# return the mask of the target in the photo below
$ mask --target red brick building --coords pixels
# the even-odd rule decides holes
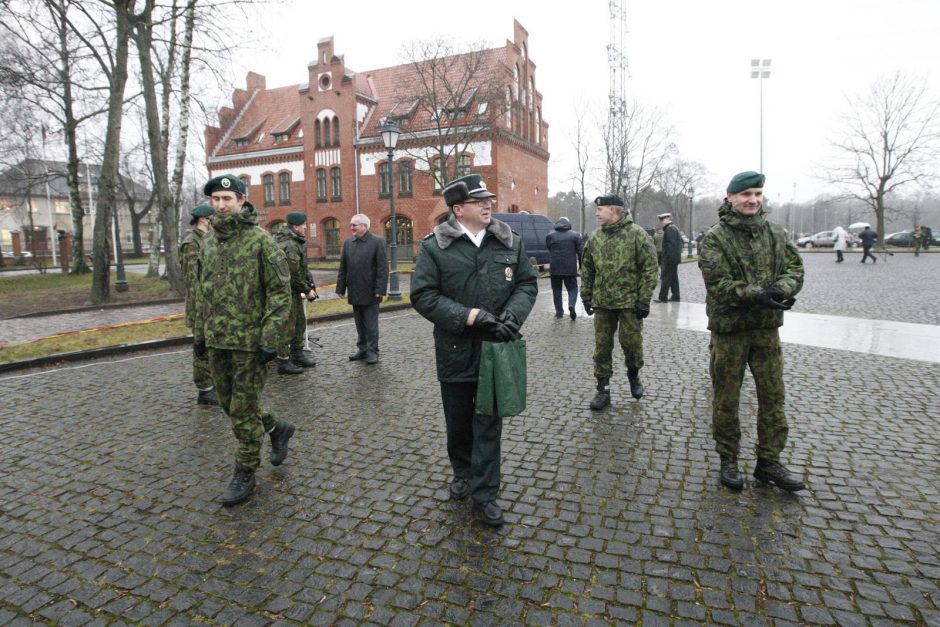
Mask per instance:
[[[332,36],[318,42],[316,59],[308,64],[307,83],[268,89],[263,75],[248,73],[245,88],[233,91],[232,106],[219,110],[219,127],[205,128],[209,177],[231,172],[248,183],[249,198],[259,211],[263,227],[284,220],[288,211],[304,211],[308,218],[308,242],[310,258],[338,257],[351,215],[362,212],[371,218],[373,233],[388,235],[390,210],[389,183],[393,181],[399,228],[399,259],[413,256],[413,241],[418,241],[448,214],[439,189],[448,181],[469,171],[482,173],[488,187],[498,195],[498,211],[547,213],[547,125],[542,118],[542,98],[536,87],[535,65],[528,57],[528,32],[514,21],[514,39],[498,48],[364,72],[347,69],[343,55],[335,55]],[[393,177],[389,177],[388,155],[377,128],[388,120],[398,123],[402,131],[394,155]],[[435,88],[427,88],[427,79],[434,76]]]

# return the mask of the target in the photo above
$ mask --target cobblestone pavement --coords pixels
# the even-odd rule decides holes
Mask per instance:
[[[0,377],[0,460],[0,624],[373,624],[564,625],[721,623],[744,624],[940,625],[940,460],[938,456],[940,365],[785,344],[790,439],[784,458],[808,481],[809,490],[794,495],[750,484],[737,495],[718,486],[710,428],[707,334],[668,326],[655,309],[645,328],[647,397],[633,402],[622,365],[612,381],[613,407],[590,412],[592,322],[554,318],[546,280],[525,331],[529,347],[529,408],[504,424],[503,503],[508,524],[494,532],[473,519],[468,503],[447,501],[448,468],[430,325],[411,311],[381,315],[381,363],[373,367],[346,361],[356,338],[351,321],[322,325],[317,368],[297,377],[270,376],[265,400],[278,416],[299,423],[287,462],[276,469],[264,464],[253,500],[232,510],[217,502],[231,471],[234,439],[219,409],[195,406],[188,351],[158,352]],[[861,315],[888,317],[896,305],[926,323],[936,290],[919,289],[903,258],[872,266],[823,267],[824,255],[807,256],[810,284],[798,307],[827,314],[824,294],[859,295],[861,289],[840,287],[843,276],[868,290],[854,302]],[[744,465],[753,467],[755,394],[749,379],[743,394]],[[904,296],[876,292],[897,282]],[[696,293],[691,279],[682,284],[686,299]]]

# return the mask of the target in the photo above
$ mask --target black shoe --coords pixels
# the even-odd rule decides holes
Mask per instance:
[[[577,317],[576,311],[574,307],[569,307],[569,316],[571,320],[575,320]]]
[[[277,373],[281,375],[294,375],[303,373],[304,369],[301,367],[295,364],[288,358],[277,358]]]
[[[555,318],[558,319],[562,318],[564,314],[561,312],[556,312],[555,314]]]
[[[598,410],[602,409],[610,404],[611,400],[609,389],[609,378],[597,378],[597,392],[590,402],[589,406],[593,410]]]
[[[290,361],[296,365],[303,368],[308,368],[315,367],[316,363],[311,352],[303,349],[304,348],[293,348],[292,347]]]
[[[202,405],[207,405],[218,406],[219,402],[218,398],[213,388],[209,388],[208,390],[199,390],[197,396],[197,404]]]
[[[229,484],[224,491],[221,501],[224,506],[232,506],[243,502],[249,498],[255,486],[255,471],[243,469],[236,467],[232,478]]]
[[[654,302],[659,303],[666,303],[669,301],[661,299],[658,298],[654,300]]]
[[[628,370],[628,377],[630,385],[631,395],[636,399],[640,399],[644,394],[645,389],[639,377],[639,370]]]
[[[468,497],[470,493],[470,488],[469,483],[466,479],[458,477],[454,477],[449,486],[449,490],[450,498],[454,500],[462,500]]]
[[[758,460],[753,473],[755,479],[764,483],[772,484],[788,492],[795,492],[805,489],[804,483],[789,473],[789,470],[777,461],[767,461],[759,459]]]
[[[371,353],[367,353],[365,360],[367,364],[372,365],[377,364],[379,360],[378,354],[369,352]]]
[[[473,510],[478,513],[485,524],[492,527],[500,527],[504,522],[503,514],[501,509],[495,501],[489,501],[484,503],[474,502]]]
[[[286,458],[288,453],[288,443],[295,430],[294,424],[286,421],[279,421],[270,433],[271,443],[270,463],[275,466],[279,466]]]
[[[348,357],[349,361],[357,361],[362,360],[366,358],[366,351],[357,351],[357,352],[349,355]]]
[[[674,297],[676,298],[669,298],[670,302],[680,302],[680,298],[678,297]]]
[[[725,456],[721,456],[721,467],[719,477],[721,484],[733,490],[738,491],[742,490],[744,486],[744,478],[738,467],[738,461],[736,457]]]

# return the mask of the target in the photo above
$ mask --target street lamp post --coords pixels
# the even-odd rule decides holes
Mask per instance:
[[[694,195],[694,188],[690,186],[688,192],[689,190],[689,223],[688,246],[688,257],[692,258],[692,246],[694,235],[693,227]]]
[[[391,232],[391,241],[389,246],[390,268],[388,296],[390,300],[401,300],[399,277],[397,271],[397,221],[395,205],[393,155],[400,133],[400,127],[392,121],[386,120],[385,124],[376,129],[382,134],[383,142],[388,152],[388,166]]]
[[[760,172],[763,172],[763,83],[763,79],[770,77],[771,59],[751,59],[751,67],[750,76],[759,80],[760,104]]]

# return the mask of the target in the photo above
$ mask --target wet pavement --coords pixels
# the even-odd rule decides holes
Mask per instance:
[[[547,280],[524,331],[529,347],[529,407],[504,423],[502,495],[508,524],[496,532],[475,521],[467,504],[447,500],[448,468],[430,325],[411,311],[381,315],[381,362],[373,367],[345,360],[356,339],[351,320],[319,325],[318,367],[294,378],[271,374],[264,398],[273,412],[298,424],[289,459],[276,469],[263,462],[254,499],[231,510],[218,505],[235,450],[228,422],[218,409],[195,406],[188,349],[150,353],[0,376],[0,454],[6,472],[0,475],[0,624],[446,624],[602,625],[607,624],[940,624],[940,457],[938,453],[940,364],[790,341],[784,345],[790,438],[784,460],[807,480],[809,490],[792,495],[751,483],[739,494],[718,486],[711,436],[706,334],[672,316],[705,300],[698,271],[687,263],[680,268],[684,303],[655,306],[644,331],[647,396],[631,400],[623,366],[616,367],[610,409],[591,412],[593,328],[590,319],[554,319]],[[940,256],[895,256],[886,264],[833,264],[827,255],[806,255],[807,285],[793,313],[937,325],[936,287]],[[742,391],[743,466],[753,467],[755,394],[749,378]]]

